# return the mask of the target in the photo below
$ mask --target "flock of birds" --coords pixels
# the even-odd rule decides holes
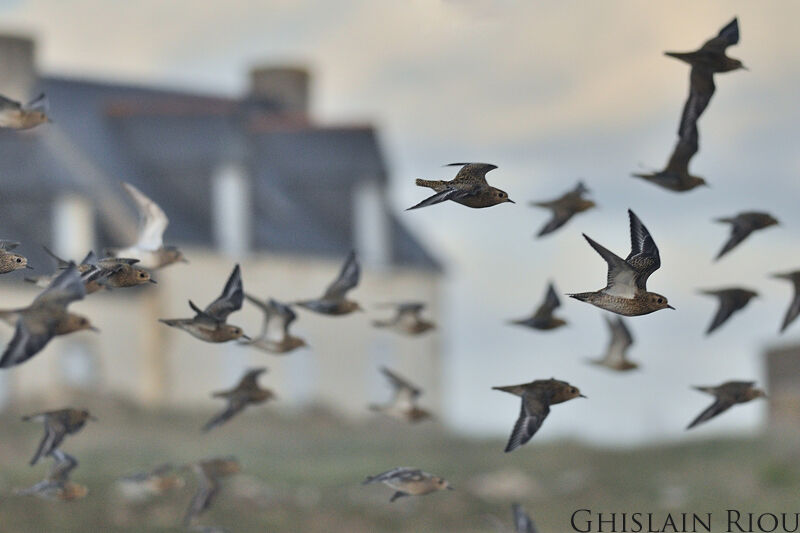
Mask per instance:
[[[56,273],[25,279],[44,289],[28,307],[0,311],[0,318],[16,329],[0,358],[0,368],[7,369],[24,363],[43,350],[53,337],[94,328],[88,318],[68,311],[69,304],[97,291],[155,283],[149,272],[186,260],[179,249],[162,242],[169,220],[160,206],[131,184],[122,184],[138,208],[142,222],[137,242],[126,248],[108,251],[103,258],[90,251],[79,263],[61,258],[47,250],[56,262]],[[270,353],[283,355],[308,345],[304,339],[293,335],[290,330],[297,317],[294,307],[335,317],[363,309],[347,295],[359,283],[360,269],[355,252],[350,253],[336,278],[319,298],[290,302],[258,298],[244,292],[241,269],[235,265],[219,297],[202,309],[190,300],[191,317],[159,320],[204,342],[217,343],[232,341]],[[745,68],[740,61],[726,56],[726,49],[740,40],[736,18],[696,51],[666,54],[691,64],[690,89],[679,124],[678,142],[664,170],[634,176],[673,191],[684,192],[706,184],[705,179],[690,175],[687,165],[698,150],[698,120],[715,92],[714,74]],[[596,291],[572,293],[568,296],[621,316],[638,316],[672,308],[665,296],[647,290],[646,281],[661,265],[658,247],[647,228],[633,211],[628,210],[632,250],[624,259],[584,234],[586,241],[608,264],[607,286]],[[180,472],[192,470],[198,478],[198,488],[182,523],[193,531],[220,532],[222,528],[198,524],[198,517],[210,507],[220,490],[222,479],[242,470],[234,457],[212,457],[181,466],[165,465],[118,480],[124,493],[152,496],[185,485]],[[86,410],[68,408],[26,416],[24,420],[43,422],[45,433],[31,461],[31,466],[47,456],[54,462],[45,480],[15,493],[65,501],[86,497],[88,489],[69,480],[79,462],[61,449],[65,437],[80,431],[93,416]],[[521,398],[521,410],[505,449],[509,453],[526,443],[535,435],[550,412],[550,406],[584,396],[577,387],[553,377],[516,385],[492,387]],[[416,184],[436,192],[409,210],[451,201],[476,209],[512,202],[507,193],[488,184],[485,175],[497,166],[484,163],[453,163],[461,168],[451,181],[417,179]],[[273,391],[261,387],[258,380],[266,368],[249,369],[233,389],[212,393],[226,405],[201,428],[206,432],[220,427],[248,407],[273,400]],[[408,496],[417,496],[453,488],[446,479],[415,468],[399,467],[367,478],[363,484],[382,483],[394,490],[391,501]],[[412,424],[432,417],[419,403],[421,389],[385,366],[380,369],[395,393],[389,402],[368,409]],[[737,405],[765,395],[752,381],[730,381],[717,386],[695,387],[715,397],[715,401],[689,424],[690,429]],[[531,204],[552,211],[552,217],[539,231],[541,237],[562,228],[573,216],[595,206],[584,183],[578,183],[575,188],[557,199]],[[0,127],[23,130],[48,122],[47,99],[42,95],[27,105],[0,97]],[[604,357],[590,362],[621,373],[638,367],[625,356],[634,339],[622,317],[605,317],[612,335]],[[373,321],[373,326],[419,336],[435,328],[435,324],[422,316],[423,303],[408,302],[393,304],[394,317]],[[754,231],[778,224],[768,213],[746,212],[718,220],[732,225],[731,235],[716,258],[726,255]],[[757,294],[742,287],[703,291],[719,299],[720,306],[706,333],[712,333]],[[551,283],[544,300],[530,317],[513,320],[512,324],[539,330],[553,330],[567,323],[553,314],[561,302]],[[246,299],[264,314],[262,331],[252,339],[238,326],[228,323],[229,316],[241,309]],[[30,267],[25,257],[13,252],[18,243],[0,240],[0,274]],[[800,312],[800,271],[776,275],[794,283],[795,294],[780,331],[784,331]],[[529,516],[515,503],[513,510],[516,532],[535,531]]]

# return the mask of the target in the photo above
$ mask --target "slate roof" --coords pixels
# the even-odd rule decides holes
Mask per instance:
[[[236,161],[246,167],[251,181],[253,248],[312,255],[341,256],[353,247],[353,198],[359,182],[373,181],[386,185],[387,172],[375,130],[367,125],[336,127],[314,125],[307,116],[284,114],[269,102],[228,98],[129,85],[54,77],[41,77],[37,88],[48,95],[53,123],[28,132],[0,131],[0,237],[22,241],[32,264],[51,264],[34,243],[51,243],[51,205],[56,196],[69,191],[89,197],[98,208],[97,248],[125,244],[125,236],[115,230],[114,220],[135,215],[117,181],[130,181],[159,202],[171,218],[165,239],[169,244],[213,245],[210,192],[212,175],[221,163]],[[439,270],[439,264],[391,213],[386,213],[390,221],[392,264]]]

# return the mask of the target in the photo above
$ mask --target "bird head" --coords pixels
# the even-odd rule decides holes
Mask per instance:
[[[648,301],[656,310],[665,309],[675,309],[673,306],[669,305],[667,298],[662,295],[655,293],[648,293]]]
[[[29,266],[27,258],[21,255],[15,254],[7,254],[12,263],[13,270],[18,270],[27,268],[28,269],[33,268]]]
[[[496,188],[492,188],[492,199],[495,204],[506,203],[506,202],[511,203],[516,203],[512,200],[511,200],[506,192]]]
[[[446,479],[439,477],[433,477],[433,481],[436,486],[438,490],[455,490]]]

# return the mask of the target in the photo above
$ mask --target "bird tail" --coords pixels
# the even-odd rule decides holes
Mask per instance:
[[[688,63],[691,63],[691,59],[693,59],[695,55],[693,52],[687,52],[683,53],[679,52],[671,52],[667,51],[669,52],[664,52],[665,55],[670,57],[675,58]]]
[[[434,189],[444,184],[445,183],[439,180],[432,180],[416,179],[415,183],[418,186]]]
[[[720,217],[722,218],[718,218],[714,219],[715,222],[720,223],[734,223],[735,219],[734,218],[726,217]]]
[[[492,387],[493,390],[497,390],[520,396],[524,393],[524,388],[520,385],[514,385],[512,386],[500,386]]]
[[[581,293],[574,293],[568,294],[569,297],[582,301],[586,302],[590,300],[590,299],[593,294],[592,292],[585,292]]]

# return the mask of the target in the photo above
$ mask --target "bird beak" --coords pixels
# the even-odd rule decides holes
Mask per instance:
[[[149,278],[149,282],[153,284],[157,284],[157,281],[151,278],[150,280]]]
[[[515,204],[516,202],[510,199],[507,199],[507,202],[510,203]]]
[[[455,490],[455,488],[453,486],[449,485],[447,486],[447,490]]]
[[[671,305],[667,305],[668,310],[669,309],[676,310],[676,308]]]
[[[247,335],[244,334],[239,337],[248,341],[252,341],[251,337],[250,337]]]
[[[98,333],[100,333],[100,331],[97,327],[93,326],[89,326],[88,329],[91,331]]]
[[[580,394],[579,397],[582,398],[588,399],[588,397],[586,395],[582,394]]]
[[[26,269],[30,269],[33,270],[33,267],[27,264],[25,266]]]
[[[183,257],[180,257],[182,258],[178,261],[180,262],[185,263],[187,263],[188,265],[189,261],[187,258]]]

